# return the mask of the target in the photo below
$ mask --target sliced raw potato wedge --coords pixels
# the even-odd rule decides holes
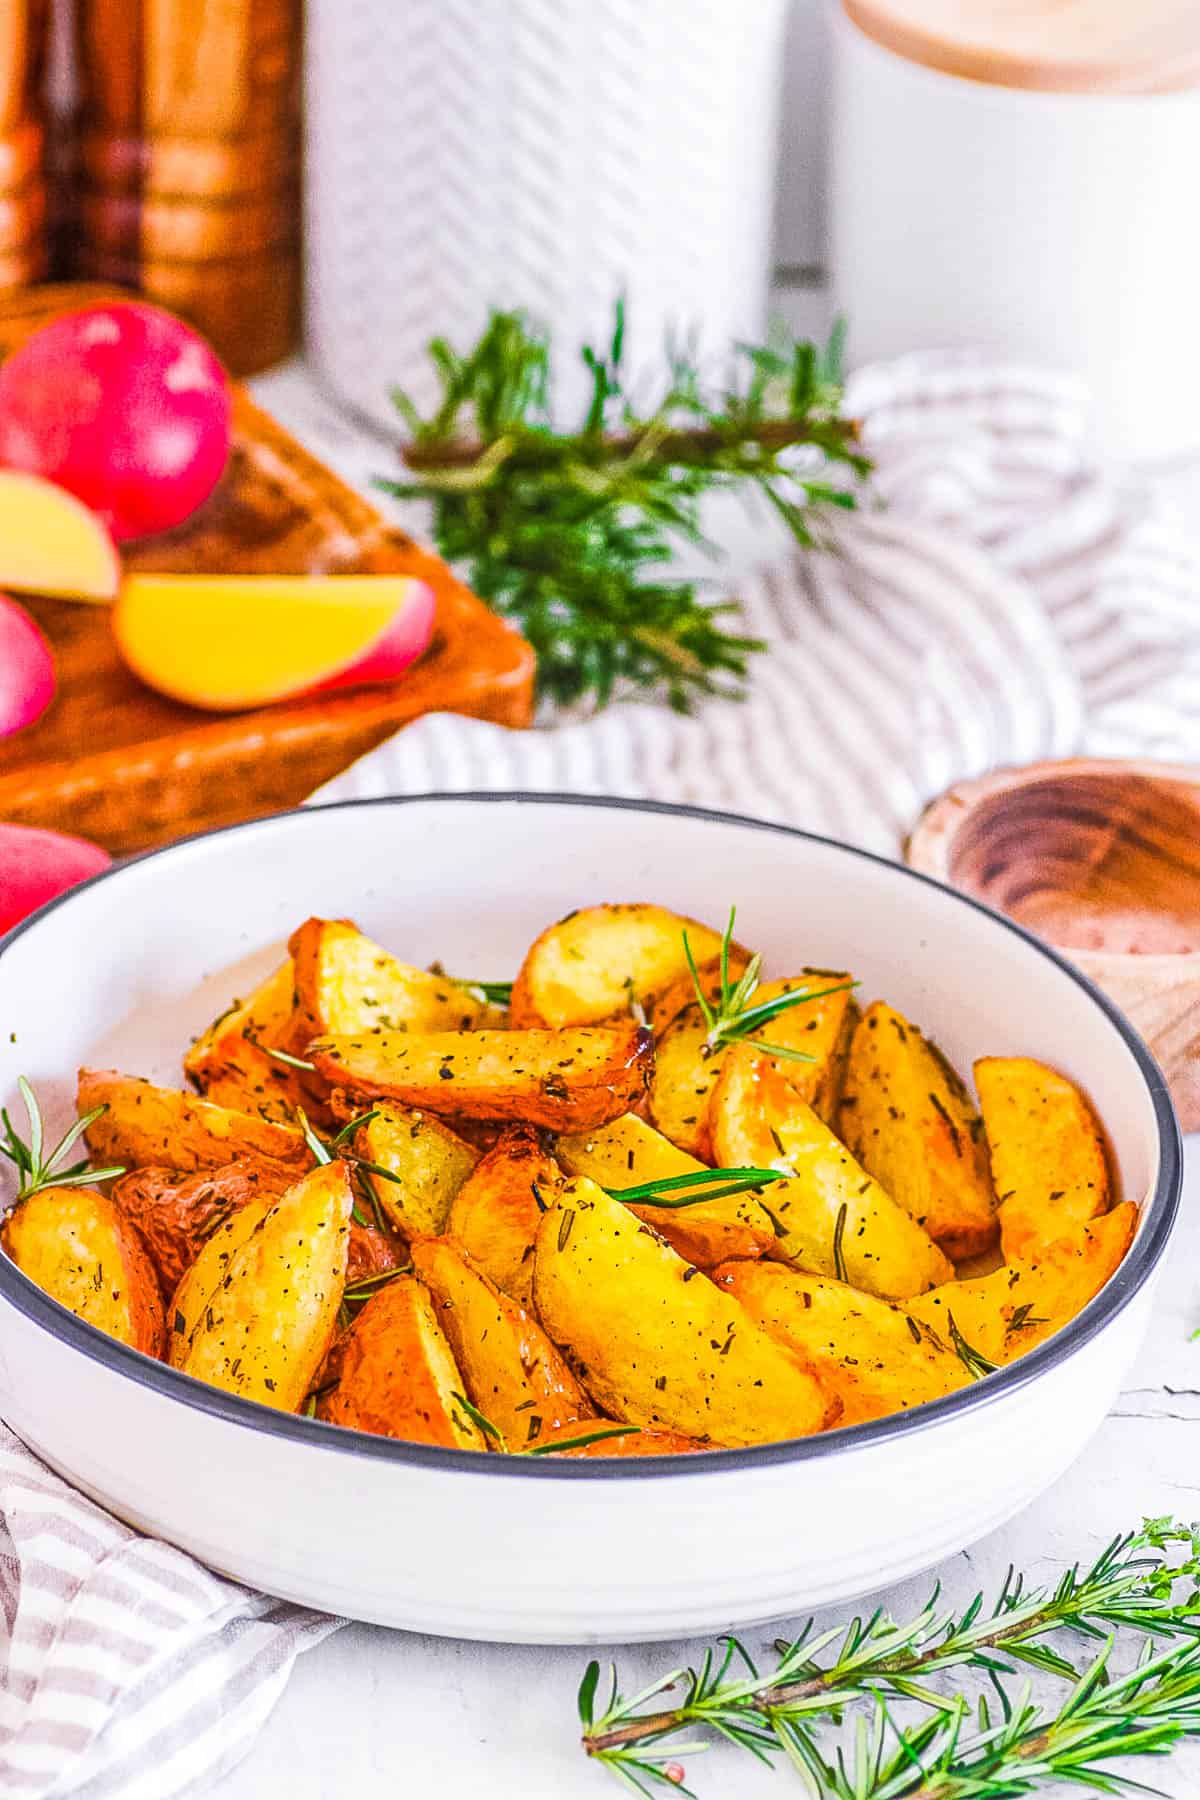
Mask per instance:
[[[998,1229],[982,1123],[959,1077],[942,1055],[907,1019],[881,1001],[872,1004],[853,1032],[839,1116],[839,1133],[858,1160],[956,1262],[983,1252],[997,1239]]]
[[[489,1281],[450,1238],[440,1238],[415,1244],[412,1253],[413,1268],[433,1296],[436,1316],[452,1350],[464,1382],[467,1398],[500,1432],[507,1449],[518,1452],[541,1442],[544,1434],[595,1411],[562,1356],[533,1316]]]
[[[337,1161],[310,1170],[265,1214],[231,1257],[224,1276],[199,1307],[177,1364],[184,1372],[234,1394],[285,1411],[296,1411],[304,1402],[333,1337],[344,1286],[353,1196],[347,1166]]]
[[[1054,1334],[1082,1310],[1117,1270],[1131,1243],[1137,1226],[1137,1207],[1128,1201],[1041,1249],[1035,1259],[1015,1261],[982,1278],[948,1283],[910,1301],[905,1309],[916,1319],[934,1330],[944,1343],[953,1344],[957,1336],[992,1364],[1008,1363]]]
[[[120,580],[120,562],[114,542],[101,519],[68,491],[35,474],[7,469],[0,471],[0,589],[91,602],[109,602],[116,596]]]
[[[1002,1247],[1006,1261],[1035,1257],[1046,1245],[1107,1211],[1111,1197],[1108,1161],[1099,1122],[1085,1097],[1073,1083],[1046,1065],[1028,1058],[985,1058],[975,1062],[974,1073],[986,1133],[998,1206]]]
[[[464,1031],[495,1019],[489,1007],[466,989],[449,979],[401,962],[346,920],[309,919],[293,934],[289,945],[295,969],[296,1010],[306,1038],[375,1033]]]
[[[680,1149],[635,1114],[627,1114],[593,1131],[561,1136],[555,1149],[559,1162],[570,1175],[586,1177],[613,1192],[649,1182],[699,1172],[706,1166]],[[629,1202],[630,1210],[660,1233],[683,1258],[699,1267],[711,1267],[731,1257],[755,1257],[766,1253],[775,1242],[775,1228],[763,1204],[750,1192],[675,1207]]]
[[[555,1130],[585,1129],[618,1116],[643,1098],[653,1050],[649,1033],[631,1022],[610,1028],[416,1033],[384,1032],[377,1035],[337,1036],[314,1041],[306,1052],[325,1079],[372,1098],[382,1096],[443,1115],[522,1122]]]
[[[439,1236],[445,1229],[453,1202],[479,1161],[479,1153],[434,1116],[382,1101],[372,1108],[375,1114],[355,1133],[355,1154],[389,1171],[395,1180],[368,1170],[363,1173],[390,1224],[407,1239]]]
[[[807,1435],[831,1423],[839,1408],[810,1367],[762,1330],[734,1298],[719,1289],[593,1181],[570,1181],[540,1223],[535,1252],[534,1301],[545,1328],[570,1358],[584,1384],[606,1413],[643,1427],[672,1430],[712,1443],[740,1446]]]
[[[761,1327],[788,1343],[816,1369],[828,1388],[842,1399],[841,1425],[850,1425],[916,1406],[970,1384],[972,1377],[959,1356],[927,1327],[914,1320],[905,1309],[838,1282],[766,1262],[728,1263],[715,1272],[713,1281],[736,1297]]]
[[[685,932],[697,963],[711,958],[720,951],[721,934],[696,921],[651,904],[605,904],[576,911],[543,932],[531,945],[514,984],[510,1010],[514,1027],[562,1027],[596,1024],[626,1015],[689,971],[682,937]]]
[[[527,1307],[530,1301],[534,1241],[542,1210],[550,1203],[563,1176],[560,1167],[543,1148],[537,1131],[519,1125],[505,1128],[498,1143],[483,1156],[453,1199],[446,1228],[479,1268],[503,1292]]]
[[[423,1284],[413,1276],[399,1274],[365,1304],[339,1346],[336,1360],[340,1375],[336,1386],[318,1402],[318,1416],[330,1423],[409,1441],[475,1451],[487,1450],[486,1438],[463,1404],[464,1380],[437,1320],[434,1300]]]
[[[293,1054],[304,1036],[296,1025],[294,971],[290,957],[245,1000],[236,1000],[201,1035],[184,1055],[184,1072],[204,1096],[219,1105],[287,1124],[295,1124],[297,1107],[308,1104],[299,1071],[269,1054],[273,1049]]]
[[[181,1171],[221,1168],[237,1158],[248,1156],[304,1165],[313,1160],[300,1129],[220,1106],[181,1091],[158,1087],[145,1080],[113,1070],[80,1069],[76,1097],[80,1115],[102,1105],[105,1109],[84,1134],[95,1162],[135,1167],[154,1165]]]
[[[713,1097],[711,1118],[714,1152],[724,1166],[775,1167],[786,1177],[764,1191],[763,1201],[777,1227],[770,1254],[817,1275],[843,1280],[865,1292],[887,1299],[905,1299],[953,1276],[952,1264],[924,1230],[855,1159],[845,1145],[781,1077],[775,1060],[760,1055],[744,1044],[730,1050]]]
[[[108,1335],[155,1358],[163,1354],[164,1312],[157,1276],[139,1233],[108,1196],[91,1188],[45,1188],[19,1203],[4,1223],[0,1246],[23,1273],[63,1306]]]

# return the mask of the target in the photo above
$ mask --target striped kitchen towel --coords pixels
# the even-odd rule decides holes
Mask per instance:
[[[926,803],[951,783],[998,766],[1072,754],[1200,756],[1200,538],[1171,516],[1152,483],[1098,466],[1090,450],[1084,392],[1072,378],[946,354],[920,356],[860,372],[848,393],[876,472],[862,511],[832,521],[833,542],[819,553],[787,550],[737,584],[747,627],[771,644],[755,661],[745,701],[708,701],[689,719],[641,702],[617,705],[594,717],[523,733],[446,714],[429,716],[408,727],[313,796],[317,801],[421,791],[523,789],[632,795],[712,806],[801,825],[893,855]]]

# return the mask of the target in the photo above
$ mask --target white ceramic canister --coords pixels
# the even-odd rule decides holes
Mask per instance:
[[[1098,435],[1105,449],[1127,456],[1152,457],[1200,446],[1200,234],[1196,200],[1200,155],[1200,4],[1192,0],[902,0],[836,0],[830,251],[836,300],[850,321],[852,359],[859,362],[921,349],[969,347],[1079,371],[1094,391]]]
[[[664,336],[699,327],[699,351],[724,358],[733,339],[760,336],[765,325],[785,0],[489,0],[312,0],[307,23],[307,325],[310,352],[334,391],[356,411],[395,429],[388,389],[401,383],[425,406],[436,391],[424,348],[436,334],[469,348],[492,306],[523,307],[547,325],[571,366],[581,342],[607,343],[617,293],[628,296],[628,367],[662,371]],[[577,374],[557,395],[564,417],[579,405],[585,378]]]

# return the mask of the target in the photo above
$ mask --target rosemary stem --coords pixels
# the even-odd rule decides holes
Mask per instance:
[[[815,427],[812,417],[769,420],[734,426],[715,426],[657,432],[650,452],[659,463],[693,459],[694,455],[754,445],[773,452],[814,441],[827,444],[831,436],[850,447],[858,441],[857,421],[824,419]],[[510,464],[532,469],[561,459],[567,446],[572,456],[582,462],[606,463],[615,458],[640,455],[648,433],[590,433],[552,440],[544,450],[527,440],[508,457]],[[474,439],[449,439],[441,441],[407,442],[401,448],[402,460],[410,468],[421,472],[471,468],[496,447]]]

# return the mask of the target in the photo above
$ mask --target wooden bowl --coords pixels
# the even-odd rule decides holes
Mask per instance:
[[[964,891],[1013,918],[1061,950],[1113,998],[1143,1036],[1163,1069],[1184,1130],[1200,1129],[1200,768],[1160,763],[1079,759],[1034,764],[955,785],[929,807],[910,837],[905,854],[910,866]]]

